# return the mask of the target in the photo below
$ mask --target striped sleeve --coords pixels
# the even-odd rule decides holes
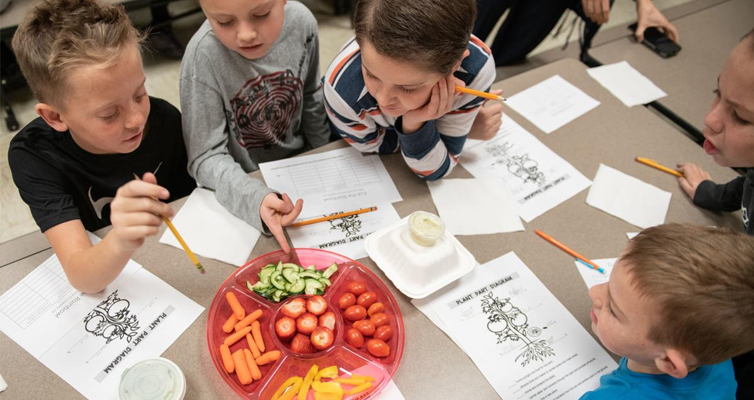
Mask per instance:
[[[399,134],[399,140],[403,155],[406,162],[416,175],[428,180],[437,180],[449,174],[457,163],[467,136],[480,109],[485,99],[470,95],[463,95],[456,98],[451,111],[438,119],[427,123],[418,131],[410,135]],[[472,36],[468,46],[470,53],[463,61],[459,69],[455,72],[455,76],[463,81],[467,87],[478,90],[488,91],[495,79],[496,73],[493,59],[490,51],[481,40]]]

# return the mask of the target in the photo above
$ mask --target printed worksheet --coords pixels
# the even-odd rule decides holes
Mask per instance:
[[[403,200],[378,155],[364,155],[350,146],[349,147],[318,154],[281,160],[260,164],[260,169],[268,187],[287,194],[294,200],[300,198],[304,200],[304,204],[300,219],[308,219],[314,216],[328,215],[345,210],[350,211],[382,204],[389,204]]]
[[[551,150],[508,116],[503,116],[504,120],[497,135],[492,139],[464,149],[460,161],[464,168],[477,178],[497,178],[502,180],[518,204],[521,218],[528,222],[577,194],[589,186],[592,182],[566,161]]]
[[[598,106],[600,102],[591,97],[569,82],[558,75],[555,75],[527,89],[507,98],[506,104],[527,119],[544,132],[549,134]]]
[[[427,317],[434,321],[439,319],[443,325],[439,327],[448,333],[471,358],[502,399],[510,400],[542,400],[546,399],[575,400],[585,393],[598,387],[600,376],[613,370],[618,366],[615,362],[519,258],[511,252],[484,265],[425,299],[412,301],[422,310],[428,307],[437,315]]]
[[[381,229],[400,221],[400,217],[391,204],[378,205],[376,211],[353,215],[304,226],[292,228],[286,228],[294,247],[322,249],[339,253],[355,260],[366,257],[365,240],[368,235]]]
[[[608,259],[600,259],[590,260],[599,267],[604,268],[604,273],[600,273],[600,272],[587,267],[579,262],[574,262],[588,289],[596,285],[608,282],[613,268],[618,259],[616,258],[612,258]]]
[[[96,294],[84,294],[74,289],[69,283],[56,256],[52,256],[0,297],[0,328],[4,333],[87,398],[94,400],[115,400],[120,376],[126,367],[144,359],[160,356],[193,322],[204,311],[202,307],[133,261],[129,261],[117,279],[101,292]],[[192,268],[187,266],[187,273],[193,273]]]

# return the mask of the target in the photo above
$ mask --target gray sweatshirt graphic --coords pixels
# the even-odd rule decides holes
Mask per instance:
[[[289,1],[285,7],[285,20],[281,33],[266,56],[251,61],[224,46],[214,34],[208,20],[203,24],[188,44],[181,67],[180,90],[184,136],[187,148],[189,173],[196,179],[198,185],[215,190],[218,201],[232,213],[263,232],[269,234],[260,219],[259,210],[263,198],[273,191],[258,180],[248,177],[247,173],[258,169],[259,163],[285,158],[327,144],[330,132],[326,119],[319,77],[318,41],[316,21],[310,11],[299,2]],[[297,194],[290,194],[295,201]]]

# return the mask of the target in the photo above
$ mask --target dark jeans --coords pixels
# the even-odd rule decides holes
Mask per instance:
[[[586,51],[591,45],[591,40],[597,32],[600,26],[587,18],[583,11],[581,0],[476,0],[478,9],[477,19],[472,33],[484,41],[506,10],[511,9],[492,43],[491,49],[497,67],[523,61],[528,54],[548,36],[565,12],[570,9],[577,13],[585,23],[581,44],[582,58]]]

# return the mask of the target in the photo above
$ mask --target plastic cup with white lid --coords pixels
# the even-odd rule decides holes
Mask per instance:
[[[445,224],[437,215],[423,211],[416,211],[410,215],[408,222],[410,234],[414,242],[422,246],[428,247],[432,247],[436,242],[445,233]]]
[[[150,400],[154,399],[169,400],[183,400],[186,392],[186,379],[181,369],[173,362],[165,358],[158,357],[143,360],[126,369],[121,376],[118,392],[118,400]]]

